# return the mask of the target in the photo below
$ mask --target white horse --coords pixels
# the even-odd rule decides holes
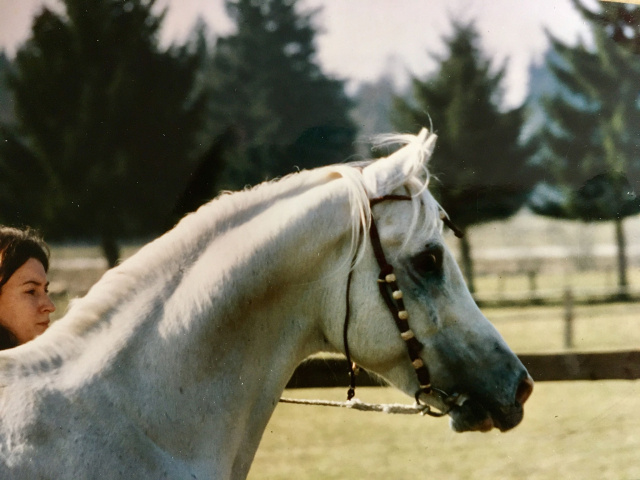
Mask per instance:
[[[426,163],[436,138],[424,131],[417,137],[401,137],[408,145],[387,158],[365,165],[339,165],[301,172],[251,190],[220,197],[184,218],[175,228],[108,273],[42,336],[24,346],[0,353],[0,478],[245,479],[266,425],[291,374],[302,359],[318,351],[344,351],[343,333],[347,288],[350,307],[348,344],[353,360],[410,395],[449,412],[454,430],[510,429],[519,423],[533,384],[524,367],[477,308],[442,237],[441,210],[426,188]],[[382,246],[394,268],[407,305],[393,314],[408,318],[411,333],[423,346],[418,360],[429,368],[433,389],[419,383],[405,345],[377,288],[378,267],[367,232],[374,217]],[[409,196],[407,201],[380,201],[372,207],[369,200],[391,194]]]

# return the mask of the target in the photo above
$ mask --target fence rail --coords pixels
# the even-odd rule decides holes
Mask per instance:
[[[613,380],[629,380],[640,379],[640,351],[620,351],[615,352],[577,353],[521,355],[519,357],[535,381]],[[346,360],[338,358],[320,358],[308,360],[299,366],[290,380],[287,388],[347,387],[349,383],[348,374],[348,365]],[[380,380],[362,369],[358,377],[358,384],[362,386],[378,386],[384,384]]]
[[[619,352],[575,353],[540,355],[520,355],[521,360],[536,381],[563,381],[586,380],[629,380],[640,379],[640,351],[621,351]]]
[[[505,307],[539,305],[560,305],[564,303],[567,291],[570,291],[575,304],[589,305],[625,301],[640,301],[640,288],[635,286],[621,287],[577,287],[539,290],[533,291],[527,290],[504,292],[479,293],[474,295],[477,304],[483,307]]]

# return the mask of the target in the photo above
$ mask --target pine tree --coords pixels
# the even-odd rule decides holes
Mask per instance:
[[[640,63],[635,56],[614,43],[603,29],[596,26],[594,30],[595,49],[591,50],[581,43],[572,48],[549,35],[555,55],[549,57],[548,67],[561,86],[560,91],[543,102],[547,120],[539,133],[538,142],[540,146],[538,157],[549,176],[547,183],[532,196],[531,207],[537,213],[553,217],[589,221],[614,221],[618,251],[618,285],[623,289],[628,285],[623,219],[640,212],[640,199],[633,193],[640,181],[640,106]]]
[[[13,109],[13,99],[7,84],[7,75],[11,68],[11,61],[4,52],[5,51],[0,50],[0,123],[9,123],[13,121],[14,114]]]
[[[355,107],[352,111],[352,117],[358,126],[359,136],[357,143],[358,150],[366,158],[371,155],[372,142],[377,135],[393,131],[390,117],[397,90],[393,79],[390,75],[386,74],[372,82],[365,82],[360,84],[354,96]]]
[[[200,126],[204,102],[193,90],[198,63],[189,46],[161,49],[157,35],[164,16],[154,14],[154,0],[64,0],[65,14],[59,14],[45,8],[34,20],[31,36],[17,53],[10,82],[16,101],[17,128],[5,127],[4,134],[12,150],[2,152],[5,168],[19,176],[16,163],[30,161],[37,173],[45,178],[46,204],[41,205],[42,218],[24,218],[24,222],[39,224],[50,238],[99,236],[110,264],[114,264],[118,256],[117,237],[154,232],[163,226],[190,168],[189,155],[194,134]],[[13,200],[29,197],[31,180],[27,177],[14,185]]]
[[[571,0],[575,7],[581,12],[584,17],[595,25],[603,28],[609,38],[624,48],[628,49],[631,53],[640,54],[640,6],[622,2],[612,3],[599,2],[597,11],[592,10],[580,0]]]
[[[438,200],[465,235],[461,240],[461,253],[463,268],[471,291],[474,291],[472,256],[468,235],[470,226],[511,216],[523,205],[535,181],[535,177],[527,166],[528,152],[518,141],[523,122],[524,106],[504,112],[501,106],[502,98],[501,84],[505,71],[504,67],[493,73],[490,60],[482,55],[478,46],[478,35],[473,24],[465,25],[454,23],[454,34],[446,39],[447,55],[437,58],[440,63],[437,73],[423,80],[413,78],[413,98],[409,100],[398,97],[396,101],[394,124],[403,131],[415,131],[432,123],[438,136],[437,148],[430,164],[430,170],[439,180],[434,186]]]
[[[216,135],[231,126],[242,132],[248,144],[243,158],[235,157],[236,163],[229,168],[227,186],[237,186],[290,172],[296,167],[309,168],[346,159],[351,153],[355,130],[348,116],[350,103],[344,91],[343,82],[326,76],[316,62],[314,12],[298,12],[296,0],[268,0],[257,2],[250,0],[227,0],[226,7],[237,28],[235,33],[217,40],[208,73],[210,79],[212,136]]]

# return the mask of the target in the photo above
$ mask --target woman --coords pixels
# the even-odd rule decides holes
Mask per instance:
[[[0,226],[0,350],[18,346],[31,340],[45,331],[50,323],[50,314],[56,309],[49,297],[47,274],[49,266],[49,248],[39,236],[32,231]]]

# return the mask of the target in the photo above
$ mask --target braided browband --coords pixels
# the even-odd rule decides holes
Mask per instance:
[[[387,262],[381,249],[376,249],[375,245],[379,245],[379,238],[376,224],[372,223],[370,232],[374,250],[377,250],[376,255],[380,269],[380,273],[378,279],[378,284],[381,295],[392,315],[402,338],[406,344],[410,358],[420,381],[421,389],[426,393],[430,393],[431,388],[429,372],[419,356],[423,346],[416,338],[408,323],[409,314],[405,307],[403,299],[403,292],[398,288],[397,279],[392,265]]]
[[[392,315],[402,338],[405,342],[410,359],[418,378],[420,385],[420,391],[416,394],[416,398],[420,393],[431,394],[431,384],[429,371],[419,355],[423,346],[410,328],[408,323],[409,315],[404,304],[402,291],[398,287],[396,276],[392,265],[388,263],[382,247],[378,230],[375,221],[372,216],[370,228],[370,237],[375,257],[380,269],[378,284],[381,295]],[[371,205],[387,200],[412,200],[407,196],[388,196],[372,200]]]

